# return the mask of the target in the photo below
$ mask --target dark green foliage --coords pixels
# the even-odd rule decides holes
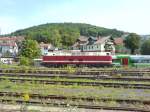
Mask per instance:
[[[126,37],[124,41],[125,45],[125,47],[129,48],[131,50],[131,54],[134,54],[134,51],[140,47],[140,36],[134,33],[132,33],[130,34]]]
[[[22,56],[27,57],[31,59],[39,57],[41,53],[40,49],[37,42],[35,41],[37,40],[27,40],[29,39],[25,40],[22,42],[20,54]]]
[[[124,46],[122,45],[116,45],[115,47],[116,53],[123,53]]]
[[[37,40],[38,42],[51,43],[55,46],[58,47],[68,47],[72,45],[80,35],[87,36],[95,36],[93,37],[100,36],[105,36],[112,35],[113,39],[115,37],[121,37],[124,33],[124,32],[116,30],[117,29],[108,29],[101,27],[99,27],[87,24],[77,23],[48,23],[50,24],[45,24],[28,28],[23,30],[19,30],[11,34],[16,36],[21,35],[28,37],[26,38]]]
[[[52,29],[49,37],[50,41],[50,43],[56,47],[62,47],[62,40],[61,36],[59,32],[60,31],[56,29]]]
[[[23,57],[20,57],[20,65],[30,66],[29,65],[31,64],[31,60],[29,58],[25,57],[21,56]]]
[[[150,38],[149,40],[145,40],[141,47],[141,54],[146,55],[150,55]]]
[[[61,29],[60,33],[62,37],[62,42],[63,46],[67,47],[73,45],[77,39],[77,37],[78,39],[80,35],[78,31],[76,30],[78,29],[64,28],[62,29]]]

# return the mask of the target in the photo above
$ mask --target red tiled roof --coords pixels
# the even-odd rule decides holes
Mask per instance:
[[[118,45],[123,45],[123,38],[115,38],[114,41],[115,44]]]
[[[16,44],[14,43],[0,43],[0,46],[16,46]]]
[[[15,42],[16,38],[3,37],[1,37],[0,40],[14,40]]]
[[[0,41],[5,41],[3,40],[10,41],[23,40],[24,40],[24,37],[22,36],[14,36],[12,37],[0,37]]]

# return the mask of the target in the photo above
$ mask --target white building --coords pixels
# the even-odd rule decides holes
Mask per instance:
[[[54,50],[54,48],[52,44],[46,44],[42,42],[43,43],[40,43],[41,54],[44,55],[48,54],[49,51]]]
[[[18,53],[18,47],[16,43],[16,42],[18,38],[16,37],[1,37],[0,40],[0,55],[3,56],[16,56]]]
[[[86,52],[111,52],[113,55],[115,52],[115,48],[114,44],[110,38],[110,36],[106,36],[108,37],[97,37],[99,38],[95,37],[89,37],[88,40],[88,44],[84,45],[81,47],[81,51]]]

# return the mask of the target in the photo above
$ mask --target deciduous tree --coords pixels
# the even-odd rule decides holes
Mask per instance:
[[[132,33],[126,37],[124,41],[125,45],[125,47],[131,50],[131,54],[134,54],[134,51],[140,47],[140,36],[134,33]]]
[[[141,47],[141,54],[146,55],[150,55],[150,39],[145,41],[144,41]]]
[[[33,40],[27,40],[29,39],[25,40],[22,42],[20,54],[22,56],[27,57],[31,59],[39,57],[41,53],[40,49],[38,45],[37,41]]]

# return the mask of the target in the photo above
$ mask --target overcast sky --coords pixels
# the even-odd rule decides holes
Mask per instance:
[[[36,25],[48,23],[66,22],[70,22],[87,23],[98,26],[100,26],[108,28],[114,28],[125,31],[138,33],[139,34],[150,34],[150,0],[0,0],[0,24],[1,34],[4,34],[12,32],[16,30],[25,28]]]

